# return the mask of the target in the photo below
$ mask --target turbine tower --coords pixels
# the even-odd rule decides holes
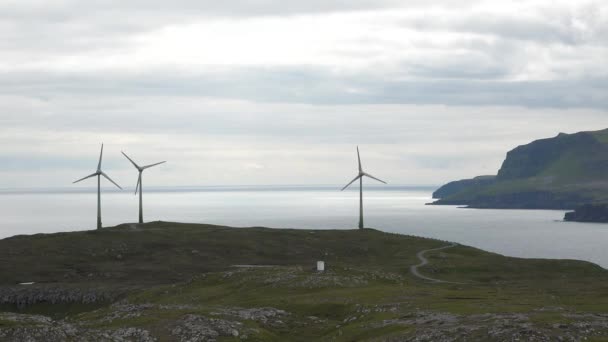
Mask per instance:
[[[342,192],[344,190],[359,178],[360,184],[360,212],[359,229],[364,229],[363,212],[363,177],[366,176],[373,179],[385,184],[387,183],[369,174],[364,172],[362,168],[361,163],[358,146],[357,145],[358,168],[359,172],[357,176],[350,182],[346,186],[341,189]]]
[[[142,174],[145,169],[161,164],[167,162],[165,161],[164,161],[148,165],[141,167],[136,164],[132,159],[128,157],[125,153],[121,151],[121,152],[134,166],[138,171],[139,175],[135,191],[135,194],[137,194],[139,188],[139,224],[143,223],[143,218],[142,197]]]
[[[102,229],[101,214],[101,209],[100,186],[100,177],[103,176],[112,183],[122,190],[123,189],[101,170],[103,150],[103,144],[102,142],[100,155],[97,169],[95,173],[73,182],[73,184],[92,177],[97,176],[97,186],[98,184],[97,191],[97,229]]]

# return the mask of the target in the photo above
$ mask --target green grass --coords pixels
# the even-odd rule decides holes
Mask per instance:
[[[334,264],[346,261],[352,264],[365,266],[385,262],[384,268],[399,268],[404,262],[414,262],[413,248],[439,246],[439,241],[388,234],[372,230],[301,230],[291,229],[277,230],[265,228],[232,228],[217,226],[159,222],[152,222],[131,230],[130,226],[121,226],[95,231],[19,236],[0,240],[0,284],[6,285],[29,281],[54,283],[67,282],[87,283],[154,284],[171,283],[186,280],[194,274],[223,270],[234,264],[265,264],[313,266],[314,261],[322,259]]]
[[[599,141],[603,143],[608,144],[608,129],[603,129],[605,130],[595,131],[591,132],[594,137]]]
[[[63,286],[67,279],[76,281],[72,286],[104,289],[118,292],[117,300],[132,304],[154,304],[136,317],[120,317],[111,321],[102,320],[116,310],[107,303],[81,308],[43,303],[26,308],[27,312],[47,314],[94,328],[143,327],[153,332],[163,340],[170,340],[171,327],[186,314],[235,319],[213,314],[228,308],[249,308],[272,307],[287,311],[283,326],[274,326],[254,321],[243,321],[253,331],[249,340],[270,341],[298,340],[305,341],[319,339],[345,341],[414,336],[420,327],[408,323],[382,324],[386,320],[408,320],[422,311],[455,315],[464,321],[481,314],[526,313],[533,324],[551,329],[552,323],[571,322],[564,313],[603,313],[608,311],[608,272],[597,265],[581,261],[510,258],[462,245],[426,254],[431,264],[419,269],[423,274],[457,283],[428,283],[412,276],[407,267],[418,262],[416,252],[447,245],[442,241],[385,233],[374,230],[298,230],[255,228],[233,228],[203,225],[154,222],[133,229],[126,225],[99,231],[26,236],[0,240],[0,278],[6,286],[22,280],[44,281],[43,286]],[[233,264],[276,264],[271,268],[235,269]],[[327,272],[320,274],[313,271],[314,262],[319,259],[326,260]],[[0,321],[0,329],[15,323]],[[319,322],[311,323],[309,316],[316,316]]]
[[[0,329],[5,328],[12,328],[25,325],[25,324],[17,322],[15,322],[11,320],[6,320],[0,319]]]
[[[205,279],[178,286],[165,286],[130,295],[128,299],[133,303],[154,303],[197,304],[211,312],[216,308],[231,307],[275,307],[291,312],[293,319],[301,321],[311,315],[326,320],[324,324],[315,328],[294,326],[287,331],[273,330],[279,339],[308,340],[322,336],[344,341],[359,340],[396,334],[413,334],[414,327],[401,324],[372,328],[373,324],[421,310],[467,316],[488,313],[530,313],[532,323],[544,325],[570,321],[561,314],[565,312],[606,312],[608,303],[605,271],[596,266],[581,262],[563,262],[544,260],[532,260],[530,265],[526,267],[527,260],[490,255],[488,263],[498,261],[496,268],[492,269],[482,263],[470,265],[468,258],[477,253],[483,257],[485,252],[458,247],[443,257],[431,256],[435,276],[461,281],[468,277],[471,283],[462,285],[446,284],[430,284],[404,275],[403,281],[393,283],[371,282],[360,286],[306,288],[289,286],[299,282],[298,278],[276,285],[257,282],[254,278],[258,276],[280,275],[292,270],[288,268],[278,268],[270,270],[246,270],[225,279],[221,273],[213,274]],[[343,323],[350,317],[363,315],[357,310],[362,307],[371,308],[397,305],[398,309],[394,312],[369,313],[353,322]],[[550,307],[561,307],[560,311],[538,311]],[[346,275],[349,271],[336,271],[336,275]],[[311,271],[299,269],[303,277]],[[500,277],[487,277],[498,272],[502,273]],[[365,278],[373,279],[371,269]],[[445,262],[460,255],[456,262]],[[561,274],[568,275],[562,279]],[[121,323],[127,325],[129,321]]]

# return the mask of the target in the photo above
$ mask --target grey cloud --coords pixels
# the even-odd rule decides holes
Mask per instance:
[[[494,35],[502,38],[545,43],[558,43],[570,45],[576,45],[594,42],[608,44],[607,38],[605,33],[608,32],[608,15],[606,11],[606,5],[597,1],[573,8],[561,7],[539,7],[532,13],[525,12],[520,15],[501,13],[471,12],[458,15],[435,17],[420,16],[407,18],[403,22],[404,26],[424,30],[438,30],[454,32],[465,32],[483,35]],[[582,22],[582,26],[577,24]]]
[[[171,161],[172,172],[158,174],[157,181],[167,184],[199,184],[201,178],[208,184],[276,183],[275,178],[287,183],[343,182],[342,171],[354,167],[354,145],[361,145],[366,160],[374,160],[374,165],[393,183],[433,184],[473,174],[495,172],[508,149],[536,138],[554,135],[561,131],[571,132],[584,129],[599,129],[605,120],[605,112],[579,109],[557,110],[510,107],[501,108],[485,107],[379,105],[375,104],[323,105],[227,101],[191,96],[144,96],[75,93],[49,96],[42,100],[15,96],[0,98],[0,111],[6,115],[5,107],[10,107],[10,125],[0,124],[0,156],[8,159],[13,168],[1,171],[0,186],[68,184],[95,165],[100,142],[106,142],[107,158],[104,165],[119,179],[132,176],[131,167],[118,152],[125,147],[139,159],[154,161],[161,155]],[[51,174],[25,176],[31,164],[59,172]],[[265,172],[259,175],[246,170],[243,165],[262,164]]]
[[[83,1],[69,0],[50,2],[25,0],[16,2],[0,3],[0,48],[5,53],[75,51],[86,49],[99,50],[110,47],[119,48],[129,43],[129,39],[134,35],[177,24],[191,23],[220,18],[249,18],[275,16],[287,16],[390,9],[395,8],[418,8],[430,6],[429,1],[419,0],[405,1],[393,0],[228,0],[223,1],[207,0],[177,0],[173,1],[153,0],[116,1],[102,0]],[[444,6],[450,8],[462,8],[479,1],[475,0],[465,1],[442,0],[433,2],[432,6]],[[36,58],[40,56],[19,54],[25,58]],[[20,49],[23,51],[5,51],[9,49]]]
[[[140,0],[119,2],[98,0],[85,2],[73,0],[57,2],[34,2],[25,0],[20,2],[0,3],[0,24],[5,47],[10,43],[16,44],[15,39],[36,39],[41,44],[47,44],[49,40],[61,46],[63,40],[78,40],[83,37],[81,44],[85,44],[88,39],[100,40],[102,36],[117,38],[120,34],[140,32],[173,24],[204,20],[215,17],[243,17],[276,16],[339,12],[344,12],[391,7],[400,2],[395,0],[326,0],[292,1],[263,0],[235,1],[186,0],[166,1],[159,0],[147,1]]]
[[[608,109],[608,78],[603,77],[579,79],[560,79],[544,81],[506,81],[490,78],[492,73],[501,74],[499,69],[480,70],[482,77],[478,80],[467,78],[439,78],[443,75],[476,76],[467,73],[455,65],[451,70],[422,70],[427,76],[435,74],[435,78],[420,78],[396,79],[368,73],[340,75],[324,69],[311,67],[235,68],[204,73],[181,73],[170,70],[133,74],[117,73],[35,73],[9,72],[0,74],[0,93],[42,98],[71,94],[84,94],[100,96],[115,95],[154,96],[198,96],[281,103],[340,104],[432,104],[457,105],[503,105],[545,108],[568,108],[572,107]]]
[[[118,151],[125,146],[142,160],[155,161],[158,156],[173,156],[170,163],[157,174],[162,184],[222,183],[227,184],[289,182],[343,182],[342,166],[346,171],[354,167],[354,145],[361,144],[365,154],[391,183],[438,183],[460,177],[495,172],[508,149],[536,138],[585,129],[604,129],[608,105],[608,79],[595,60],[589,61],[579,54],[596,51],[601,62],[608,36],[604,3],[571,11],[557,6],[534,20],[523,16],[466,16],[472,1],[370,1],[365,0],[259,1],[84,1],[67,0],[59,2],[17,2],[0,4],[0,96],[0,186],[67,184],[95,165],[99,142],[104,141],[108,152],[107,167],[132,181],[132,171]],[[188,65],[179,70],[147,66],[137,71],[98,68],[96,56],[122,56],[128,60],[139,35],[168,26],[221,18],[246,20],[261,16],[332,15],[337,12],[365,11],[379,21],[387,19],[374,10],[409,7],[439,6],[449,12],[445,20],[405,21],[405,27],[416,27],[426,33],[450,31],[450,38],[412,42],[418,57],[410,57],[409,42],[370,32],[366,42],[350,41],[337,45],[338,55],[358,54],[357,61],[388,57],[390,63],[343,72],[316,66],[218,67]],[[548,69],[558,76],[551,80],[512,81],[510,76],[536,55],[522,52],[532,46],[553,56]],[[69,57],[82,55],[86,56],[75,68],[69,69]],[[566,44],[566,57],[546,46]],[[262,165],[265,172],[254,174],[246,165]],[[55,62],[67,62],[69,71],[59,72]],[[404,58],[395,61],[391,59],[401,47]],[[588,26],[587,30],[573,24],[577,19]],[[48,172],[30,171],[42,165]],[[30,66],[34,60],[43,66]]]
[[[446,79],[490,80],[506,78],[510,73],[509,66],[487,58],[480,58],[474,59],[473,56],[454,56],[445,58],[445,60],[439,63],[427,62],[426,63],[416,62],[404,64],[403,68],[408,74],[417,78]]]
[[[13,155],[7,154],[9,155],[0,155],[0,172],[7,171],[20,171],[18,170],[40,171],[54,169],[76,168],[83,169],[89,168],[93,170],[96,166],[95,161],[93,158],[88,162],[77,157],[69,158],[55,156],[51,157],[39,156],[30,156],[32,155],[25,156]]]
[[[294,15],[312,13],[326,13],[391,8],[415,8],[433,6],[439,6],[461,8],[480,1],[444,0],[437,0],[431,4],[424,0],[412,0],[407,2],[396,0],[310,0],[306,1],[292,0],[226,0],[222,1],[206,0],[175,0],[171,1],[157,0],[136,0],[119,2],[108,0],[92,0],[84,2],[75,0],[67,0],[59,2],[29,1],[25,0],[17,2],[0,4],[0,18],[4,17],[43,20],[51,22],[57,22],[97,13],[112,13],[118,15],[126,12],[135,14],[140,13],[146,14],[161,13],[165,16],[175,14],[195,14],[199,16],[245,16]]]

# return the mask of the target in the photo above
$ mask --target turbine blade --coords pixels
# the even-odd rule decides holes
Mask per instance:
[[[108,176],[103,172],[99,173],[103,176],[108,180],[118,187],[118,188],[122,190],[123,189]]]
[[[97,170],[100,171],[101,169],[102,160],[103,150],[103,144],[102,142],[100,154],[98,165],[98,166]]]
[[[341,191],[345,190],[345,189],[358,179],[362,177],[363,175],[364,174],[360,174],[358,175],[354,178],[354,179],[341,189]]]
[[[378,181],[382,183],[387,184],[386,182],[379,179],[369,174],[365,173],[362,174],[368,177]]]
[[[141,174],[140,172],[138,179],[135,191],[135,195],[136,195],[140,186],[141,180]]]
[[[140,169],[138,165],[130,158],[122,151],[121,152],[134,166],[136,168],[139,170]]]
[[[143,168],[142,166],[142,169],[146,169],[160,164],[166,163],[166,161],[161,161],[163,162],[160,162],[144,166]]]
[[[73,182],[73,184],[92,177],[97,175],[99,173],[94,173],[90,175],[82,178]]]
[[[357,145],[357,150],[358,162],[358,166],[360,174],[362,172],[362,168],[360,156],[359,149]]]

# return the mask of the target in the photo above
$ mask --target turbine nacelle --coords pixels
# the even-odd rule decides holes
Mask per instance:
[[[140,166],[136,163],[127,155],[122,150],[121,152],[132,164],[138,171],[139,173],[138,179],[135,191],[135,194],[137,194],[139,189],[140,193],[141,191],[141,178],[142,173],[145,169],[150,168],[157,165],[165,163],[167,161],[164,161],[156,163],[143,166]]]
[[[140,173],[143,171],[143,170],[144,169],[139,166],[129,157],[122,151],[121,152],[133,165]]]
[[[117,187],[122,190],[123,189],[106,174],[101,170],[103,151],[103,143],[101,146],[101,150],[98,164],[96,172],[73,182],[73,184],[92,177],[97,176],[102,176],[112,183]]]
[[[358,145],[357,147],[358,167],[359,171],[358,175],[350,182],[345,186],[341,189],[341,191],[345,190],[347,188],[353,183],[357,180],[365,176],[369,178],[373,179],[382,183],[387,184],[386,182],[367,173],[363,171],[361,161]]]

